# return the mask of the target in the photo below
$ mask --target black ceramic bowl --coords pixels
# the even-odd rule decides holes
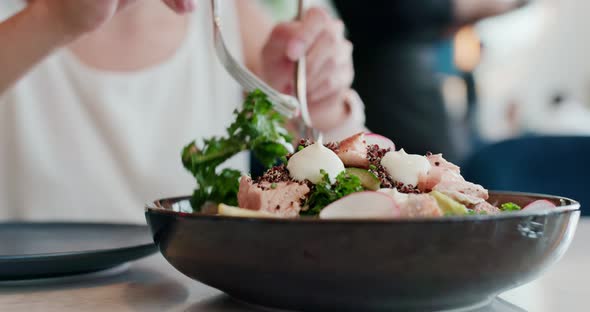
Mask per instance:
[[[523,205],[537,199],[547,199],[560,206],[550,212],[531,215],[505,214],[494,216],[449,217],[436,219],[402,220],[348,221],[308,219],[249,219],[185,213],[188,203],[187,198],[161,199],[146,209],[146,216],[155,241],[163,255],[176,269],[194,279],[223,291],[237,299],[258,305],[294,310],[317,311],[359,311],[376,310],[399,311],[430,311],[484,305],[500,293],[532,280],[554,263],[564,254],[572,239],[579,217],[579,204],[569,199],[542,195],[507,193],[491,193],[490,202],[513,202]]]

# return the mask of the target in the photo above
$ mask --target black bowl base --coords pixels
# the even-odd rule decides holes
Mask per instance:
[[[482,312],[497,311],[495,295],[534,280],[563,256],[573,238],[580,213],[578,203],[567,198],[530,194],[490,192],[490,203],[514,202],[522,207],[536,200],[547,200],[559,206],[552,210],[527,213],[512,213],[429,219],[371,220],[325,220],[308,218],[278,219],[236,218],[196,213],[187,215],[181,208],[189,203],[187,198],[176,198],[157,201],[145,211],[156,244],[164,256],[179,272],[241,300],[257,305],[289,310],[318,311],[474,311]],[[492,300],[492,306],[484,306]]]
[[[406,306],[400,307],[393,305],[383,305],[367,302],[363,303],[357,302],[351,302],[345,306],[335,306],[323,305],[319,308],[316,304],[310,303],[309,305],[299,302],[295,304],[290,304],[287,302],[275,305],[269,305],[253,298],[247,299],[243,299],[238,296],[229,295],[231,299],[245,306],[251,307],[256,311],[281,312],[326,311],[356,311],[379,312],[391,312],[402,311],[406,312],[419,311],[423,312],[426,311],[423,305],[418,306],[414,308]],[[497,310],[490,307],[499,299],[493,296],[476,302],[459,306],[449,307],[448,306],[442,307],[435,304],[428,307],[428,311],[439,312],[493,312]],[[491,309],[485,309],[489,307]]]

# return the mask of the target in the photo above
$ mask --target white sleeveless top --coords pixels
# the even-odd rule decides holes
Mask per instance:
[[[144,204],[157,198],[192,194],[196,181],[182,166],[180,154],[183,147],[194,139],[224,134],[225,129],[233,119],[232,111],[241,104],[243,98],[239,87],[224,70],[216,58],[211,46],[210,10],[204,1],[192,17],[190,29],[182,45],[173,56],[161,64],[142,70],[128,73],[99,71],[82,64],[69,50],[62,49],[45,60],[0,98],[0,220],[66,220],[144,223]],[[236,12],[232,1],[223,0],[224,34],[233,54],[237,57],[242,55]],[[14,14],[20,2],[1,0],[0,5],[0,20]],[[236,169],[247,170],[247,157],[244,153],[228,164]]]

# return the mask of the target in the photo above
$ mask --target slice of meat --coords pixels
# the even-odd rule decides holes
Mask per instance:
[[[486,214],[493,215],[501,213],[501,210],[497,207],[496,207],[485,201],[474,206],[473,210],[477,213],[481,213]]]
[[[240,181],[240,185],[238,195],[238,203],[240,208],[264,211],[284,217],[294,217],[298,216],[301,206],[301,199],[305,198],[310,190],[307,185],[295,182],[282,182],[274,183],[266,182],[254,183],[251,178],[247,176],[243,176]]]
[[[401,216],[409,218],[426,217],[439,217],[443,215],[442,211],[433,197],[427,194],[409,194],[408,199],[403,202],[400,206],[401,212]]]
[[[440,182],[433,187],[433,189],[442,193],[467,206],[474,206],[483,202],[488,199],[488,192],[480,185],[465,181],[465,179],[459,174],[450,170],[443,173],[441,176]]]
[[[432,167],[427,174],[419,178],[418,188],[425,193],[434,190],[438,191],[467,206],[472,207],[488,199],[488,191],[481,186],[467,181],[460,175],[460,168],[444,159],[441,154],[428,155],[427,157]]]
[[[460,168],[444,159],[441,154],[436,154],[427,156],[427,158],[431,164],[431,168],[426,176],[421,176],[419,181],[418,186],[421,191],[428,191],[433,189],[440,181],[443,175],[447,172],[451,172],[460,175]]]
[[[460,175],[460,168],[456,165],[448,161],[442,157],[442,154],[434,154],[432,155],[426,156],[430,163],[431,163],[432,167],[444,169],[455,172]]]
[[[367,155],[367,147],[364,135],[364,133],[359,133],[340,142],[337,154],[342,161],[346,167],[350,167],[369,168],[369,161]]]

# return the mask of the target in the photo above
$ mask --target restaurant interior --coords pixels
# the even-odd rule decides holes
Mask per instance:
[[[590,171],[590,1],[582,0],[109,0],[0,0],[0,311],[429,311],[522,312],[587,311],[590,251],[584,243],[590,236],[590,194],[587,184]]]

